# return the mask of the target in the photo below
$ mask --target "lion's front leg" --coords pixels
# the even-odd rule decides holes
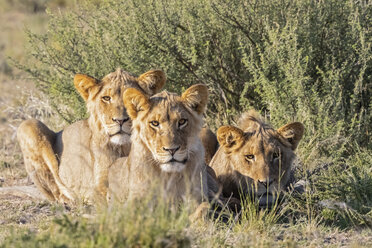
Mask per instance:
[[[108,147],[99,147],[92,143],[92,148],[94,156],[94,181],[93,198],[95,198],[90,200],[92,200],[101,202],[106,203],[110,198],[108,194],[109,184],[108,177],[109,169],[110,165],[114,162],[111,157],[110,150]]]
[[[58,172],[58,162],[53,147],[57,135],[41,122],[34,119],[23,121],[17,130],[17,136],[24,158],[26,170],[35,184],[39,189],[49,200],[69,203],[73,202],[75,198],[73,193],[68,189],[65,186],[61,181]]]
[[[94,166],[94,197],[99,199],[95,199],[95,200],[106,201],[108,200],[108,186],[109,188],[108,175],[109,161],[105,160],[101,158],[97,160],[99,161],[95,161]]]

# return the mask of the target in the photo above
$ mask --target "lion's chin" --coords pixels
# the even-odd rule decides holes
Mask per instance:
[[[184,167],[185,169],[185,165],[184,163],[176,162],[169,162],[160,165],[161,170],[168,173],[179,172],[183,171]]]
[[[118,145],[122,145],[126,144],[130,142],[130,136],[124,133],[120,133],[115,135],[114,135],[110,137],[110,142],[113,144]]]

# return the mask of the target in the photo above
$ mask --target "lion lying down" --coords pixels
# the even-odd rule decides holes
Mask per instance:
[[[279,192],[287,188],[292,179],[292,165],[295,158],[294,151],[298,145],[304,133],[304,127],[300,122],[295,122],[285,125],[277,130],[275,130],[262,120],[262,118],[253,110],[242,115],[238,123],[239,127],[229,126],[223,126],[218,129],[217,133],[217,137],[221,146],[216,153],[209,165],[214,169],[218,181],[222,188],[223,195],[226,197],[232,196],[238,198],[244,197],[248,195],[255,195],[260,201],[260,205],[266,205],[274,202]]]

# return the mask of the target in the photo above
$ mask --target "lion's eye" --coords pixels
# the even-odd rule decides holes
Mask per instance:
[[[111,99],[111,97],[109,96],[104,96],[101,98],[105,101],[110,101]]]
[[[178,121],[178,125],[181,126],[185,125],[187,123],[187,119],[181,119]]]
[[[245,155],[245,159],[248,160],[252,160],[256,157],[254,155],[250,154],[249,155]]]
[[[157,121],[151,121],[150,124],[155,127],[159,126],[159,122]]]

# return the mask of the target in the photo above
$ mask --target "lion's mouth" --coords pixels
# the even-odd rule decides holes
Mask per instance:
[[[186,157],[185,159],[181,161],[182,160],[177,160],[174,158],[172,158],[172,159],[164,163],[178,163],[185,164],[186,163],[188,159]]]
[[[130,133],[128,133],[122,130],[120,130],[120,131],[114,134],[111,134],[108,136],[112,137],[116,135],[121,135],[125,134],[129,136],[130,136]]]
[[[173,156],[172,156],[168,154],[167,156],[163,157],[160,156],[157,160],[162,171],[170,173],[179,172],[183,171],[186,166],[186,164],[188,160],[188,155],[184,156],[184,154],[176,154]]]

